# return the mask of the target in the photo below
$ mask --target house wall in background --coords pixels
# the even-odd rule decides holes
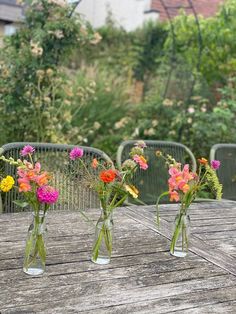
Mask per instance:
[[[0,0],[0,46],[2,46],[3,42],[3,36],[8,35],[12,35],[15,31],[20,25],[23,20],[24,16],[23,15],[23,11],[22,6],[18,5],[15,0]]]
[[[145,11],[149,11],[151,4],[151,0],[82,0],[78,7],[78,12],[82,14],[95,28],[99,27],[105,24],[108,12],[112,12],[112,18],[117,26],[120,26],[124,28],[128,31],[133,30],[142,25],[145,20],[152,19],[157,20],[158,14],[154,13],[150,14],[145,14]]]

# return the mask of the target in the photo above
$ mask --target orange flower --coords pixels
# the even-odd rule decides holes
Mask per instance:
[[[116,176],[116,171],[111,169],[107,170],[105,170],[100,172],[100,176],[99,174],[101,180],[106,183],[108,183],[114,181]]]
[[[50,180],[50,176],[47,172],[43,172],[42,174],[36,177],[36,183],[40,186],[42,186],[48,184],[49,178]]]
[[[96,169],[98,165],[98,162],[96,158],[94,158],[92,162],[92,168]]]
[[[170,191],[169,193],[170,197],[170,201],[174,201],[178,202],[180,199],[179,195],[177,191]]]
[[[27,178],[19,178],[18,180],[19,188],[19,192],[27,192],[31,190],[31,186],[30,183]]]
[[[35,171],[33,170],[29,170],[26,175],[26,177],[30,180],[34,180],[35,176]]]
[[[200,158],[202,159],[198,159],[198,162],[201,164],[206,165],[208,162],[208,160],[204,158]]]

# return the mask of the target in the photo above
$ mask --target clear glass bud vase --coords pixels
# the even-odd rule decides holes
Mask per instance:
[[[24,262],[23,269],[24,272],[29,275],[36,276],[43,274],[45,270],[46,256],[46,236],[47,232],[45,219],[45,215],[43,211],[39,211],[39,213],[33,213],[33,218],[32,222],[29,227],[28,234],[26,242]]]
[[[103,265],[106,264],[110,263],[112,251],[113,232],[114,227],[113,222],[112,213],[107,214],[102,208],[102,210],[101,215],[96,224],[95,233],[95,237],[92,252],[92,259],[91,259],[94,263]]]
[[[188,251],[189,244],[190,226],[190,216],[184,213],[180,213],[176,215],[174,225],[174,229],[172,238],[171,242],[170,251],[171,255],[178,257],[184,257],[187,255]]]

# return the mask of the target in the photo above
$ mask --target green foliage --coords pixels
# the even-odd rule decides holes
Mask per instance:
[[[103,40],[97,45],[100,39],[99,33],[94,33],[90,26],[79,17],[65,1],[49,0],[32,1],[26,15],[25,23],[15,35],[6,39],[4,48],[0,52],[0,144],[12,141],[44,141],[91,145],[103,149],[109,154],[114,154],[120,142],[125,139],[135,138],[173,140],[187,144],[197,156],[208,155],[210,146],[218,142],[234,142],[236,133],[234,124],[236,111],[235,90],[235,80],[230,78],[235,76],[236,64],[236,43],[235,39],[236,27],[236,0],[227,0],[217,16],[207,19],[199,18],[200,33],[194,17],[182,14],[173,20],[175,36],[174,42],[169,24],[149,23],[133,32],[128,32],[115,26],[110,18],[108,25],[98,29]],[[140,90],[136,90],[137,82],[142,84]]]
[[[120,132],[120,127],[125,126],[127,117],[125,118],[129,111],[128,107],[129,99],[129,94],[124,81],[120,78],[110,74],[105,70],[101,71],[93,68],[93,72],[89,74],[89,69],[83,71],[78,73],[77,74],[74,79],[79,87],[89,92],[87,96],[86,100],[72,120],[72,125],[79,127],[79,135],[77,139],[78,143],[83,143],[97,147],[109,152],[110,153],[115,153],[117,145],[118,145],[122,137],[122,132]],[[123,119],[124,125],[118,122]]]
[[[71,83],[64,70],[61,66],[62,62],[74,47],[82,45],[94,40],[94,35],[90,27],[84,24],[77,14],[71,15],[73,8],[62,1],[51,1],[39,0],[37,1],[29,1],[30,6],[26,12],[26,17],[25,22],[17,33],[10,37],[6,38],[5,45],[0,54],[0,110],[2,122],[0,128],[2,128],[0,142],[32,140],[39,141],[66,141],[72,130],[68,123],[73,114],[74,108],[70,105],[70,101],[73,95],[68,91],[71,87]]]
[[[173,24],[175,35],[174,40],[170,31],[165,46],[166,53],[174,47],[175,53],[177,57],[185,61],[193,72],[199,70],[202,76],[206,79],[209,84],[213,84],[216,82],[220,82],[224,83],[230,73],[235,72],[236,64],[235,54],[236,52],[236,43],[235,39],[236,25],[235,17],[236,11],[236,0],[227,0],[224,4],[216,16],[206,19],[202,17],[199,17],[199,29],[193,15],[187,15],[183,13],[174,19]]]
[[[148,98],[145,103],[140,105],[137,112],[137,119],[132,127],[138,126],[135,138],[166,140],[171,140],[183,143],[192,149],[196,157],[207,156],[210,148],[213,144],[223,142],[232,142],[236,141],[236,128],[235,124],[236,110],[236,92],[235,94],[236,78],[229,79],[228,85],[221,89],[222,99],[216,105],[212,105],[208,100],[201,97],[192,97],[190,104],[184,104],[183,102],[166,99],[163,101],[156,99],[156,96]]]
[[[124,29],[115,27],[114,23],[111,20],[106,26],[102,27],[98,30],[102,37],[101,43],[97,46],[84,46],[75,50],[73,57],[70,61],[74,67],[79,67],[83,61],[90,66],[93,65],[114,74],[130,79],[135,78],[139,80],[143,80],[146,74],[155,73],[156,67],[160,63],[160,59],[163,53],[163,47],[167,32],[160,23],[149,22],[143,27],[132,32],[126,32]]]

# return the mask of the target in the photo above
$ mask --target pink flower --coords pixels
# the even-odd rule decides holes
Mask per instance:
[[[82,148],[76,147],[72,149],[69,155],[70,155],[70,159],[73,160],[75,160],[82,157],[84,152]]]
[[[50,186],[44,185],[46,186],[42,186],[37,189],[37,197],[40,203],[52,204],[56,202],[58,198],[59,194],[59,192],[57,190]]]
[[[17,173],[19,177],[24,178],[26,176],[27,172],[23,169],[19,167],[17,169]]]
[[[169,170],[169,174],[172,176],[176,176],[179,175],[177,176],[181,175],[181,171],[175,167],[170,167]]]
[[[32,163],[28,162],[27,160],[23,160],[24,165],[29,169],[32,170],[34,168]]]
[[[187,164],[185,164],[183,168],[183,176],[184,180],[188,181],[193,179],[194,178],[194,174],[191,172],[189,172],[189,165]]]
[[[170,201],[174,201],[178,202],[180,198],[179,199],[179,195],[177,191],[170,191],[169,193],[170,197]]]
[[[220,165],[221,164],[219,160],[213,160],[212,159],[211,164],[212,169],[216,170],[219,169]]]
[[[133,156],[133,160],[137,163],[139,164],[140,168],[141,169],[145,170],[149,167],[148,166],[146,159],[142,156],[140,156],[136,154],[136,155]]]
[[[19,188],[19,192],[26,192],[31,191],[31,187],[32,188],[28,179],[26,178],[19,178],[18,180]]]
[[[27,156],[28,154],[32,154],[35,150],[35,148],[29,145],[25,145],[27,146],[24,146],[20,153],[22,157],[23,156]]]
[[[36,162],[35,165],[35,171],[38,175],[40,172],[41,168],[41,164],[38,162]]]

